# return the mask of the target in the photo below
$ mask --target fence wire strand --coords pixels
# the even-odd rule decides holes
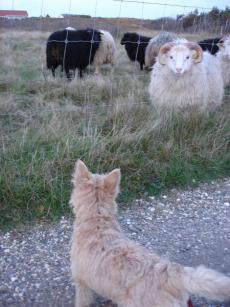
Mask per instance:
[[[143,1],[129,0],[114,0],[112,1],[118,2],[123,1],[121,2],[132,3],[139,3],[137,4],[141,3],[149,5],[161,6],[165,6],[165,5],[169,7],[180,7],[178,8],[185,7],[191,9],[197,9],[206,10],[210,10],[213,8],[209,7],[193,6],[189,5],[173,4],[168,3],[154,2]]]
[[[139,36],[139,40],[135,42],[127,40],[126,43],[137,44],[135,59],[135,63],[137,60],[139,49],[142,43],[140,40],[140,32],[142,31],[145,19],[144,12],[146,6],[150,6],[154,7],[157,6],[162,7],[162,17],[161,30],[167,29],[167,22],[168,24],[166,13],[168,8],[180,8],[182,12],[182,16],[185,16],[188,11],[200,10],[203,12],[212,10],[212,8],[200,6],[182,5],[175,3],[155,2],[147,1],[125,0],[112,0],[115,2],[119,2],[116,26],[116,32],[114,36],[117,44],[119,44],[119,39],[121,32],[121,28],[122,10],[124,6],[128,6],[134,3],[139,5],[140,11],[140,15],[138,28]],[[92,68],[91,59],[93,43],[99,41],[93,40],[95,31],[98,30],[96,26],[98,2],[99,0],[95,0],[94,10],[94,14],[92,18],[92,39],[88,41],[84,40],[69,40],[69,31],[67,28],[65,40],[50,40],[50,42],[59,42],[65,43],[63,59],[63,68],[65,71],[66,53],[68,44],[83,43],[90,43],[89,64],[89,70]],[[110,95],[113,99],[114,93],[113,87],[115,82],[120,82],[124,80],[132,78],[133,82],[132,93],[135,94],[136,88],[135,81],[139,78],[144,78],[146,74],[137,71],[137,66],[133,64],[133,68],[130,74],[124,75],[117,75],[114,70],[110,75],[111,82]],[[195,34],[202,30],[203,24],[206,31],[208,30],[208,25],[207,14],[204,14],[203,19],[198,19],[194,15],[193,24],[193,29],[192,33]],[[221,18],[220,13],[216,20],[216,28],[220,30],[220,35],[223,35],[223,31],[227,29],[229,25],[229,20],[226,20],[224,27],[221,24]],[[71,20],[72,0],[69,0],[68,5],[68,12],[67,25],[72,27]],[[97,97],[92,93],[90,93],[91,90],[89,86],[88,94],[85,93],[84,102],[89,101],[88,97],[92,98]],[[43,82],[47,82],[47,78],[43,79],[44,73],[43,74],[41,80],[33,79],[27,82],[36,85],[39,81]],[[95,108],[92,104],[86,104],[83,106],[90,112]],[[41,0],[40,15],[42,17],[44,13],[44,0]],[[0,116],[15,116],[15,113],[0,113]],[[9,82],[10,85],[11,81],[6,79],[2,81],[0,79],[0,84]],[[41,113],[43,110],[36,110],[32,114]],[[100,104],[101,107],[108,108],[108,104]],[[13,10],[14,7],[14,0],[10,2]],[[54,108],[50,110],[46,110],[43,112],[53,112]],[[62,108],[54,110],[62,112]],[[63,95],[64,97],[65,86],[63,86]],[[13,72],[14,67],[10,67],[11,71]],[[229,97],[230,95],[225,94],[225,97]],[[108,75],[103,77],[107,79]],[[118,96],[119,94],[119,85],[118,87]],[[41,22],[43,22],[43,18],[41,18]],[[114,105],[110,106],[114,108]]]

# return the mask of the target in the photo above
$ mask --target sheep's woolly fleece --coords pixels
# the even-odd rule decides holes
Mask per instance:
[[[223,93],[224,93],[223,84],[223,80],[221,72],[220,61],[216,58],[207,52],[203,52],[203,60],[199,63],[192,63],[192,54],[186,46],[187,43],[183,43],[174,44],[164,55],[166,58],[165,66],[160,63],[160,53],[158,57],[151,74],[151,81],[149,87],[149,92],[152,104],[157,107],[178,108],[184,108],[188,106],[197,106],[202,111],[212,110],[222,103]],[[191,54],[189,61],[191,62],[191,67],[186,71],[178,75],[172,71],[171,64],[175,66],[175,65],[170,58],[176,52],[180,52],[183,54],[190,52]]]
[[[221,61],[221,66],[223,77],[224,84],[225,86],[229,86],[230,84],[230,35],[228,36],[223,38],[222,42],[220,44],[220,48],[218,53],[217,54],[218,59]]]

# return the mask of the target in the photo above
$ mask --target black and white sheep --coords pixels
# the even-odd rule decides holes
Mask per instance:
[[[204,51],[208,51],[213,55],[215,55],[219,50],[218,43],[220,42],[221,38],[222,37],[217,37],[219,38],[215,38],[205,39],[198,42],[198,43],[202,49]]]
[[[111,69],[113,72],[115,63],[115,58],[116,48],[114,39],[110,33],[110,32],[103,30],[98,30],[101,34],[101,41],[97,50],[93,61],[93,65],[95,66],[95,72],[97,75],[100,71],[100,66],[103,64],[109,64],[111,65]]]
[[[143,66],[145,65],[145,51],[148,44],[151,38],[152,37],[148,37],[140,35],[136,33],[130,32],[126,32],[128,33],[125,33],[120,43],[125,46],[126,51],[128,56],[131,61],[135,61],[139,62],[140,66],[140,69],[143,70]]]
[[[64,30],[53,32],[49,37],[47,42],[46,51],[47,68],[51,70],[54,77],[55,75],[55,70],[60,64],[62,71],[64,70],[66,74],[68,79],[70,79],[70,70],[74,71],[78,68],[80,77],[82,77],[84,71],[88,65],[92,63],[96,52],[98,50],[101,39],[101,33],[97,30],[92,29],[76,30],[72,30],[64,29]]]

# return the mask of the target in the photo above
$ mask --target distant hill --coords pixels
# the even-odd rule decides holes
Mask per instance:
[[[148,31],[158,30],[162,30],[178,32],[197,33],[204,31],[214,34],[225,33],[230,33],[230,8],[226,7],[225,11],[214,7],[209,13],[199,13],[197,9],[186,15],[178,15],[176,19],[167,17],[154,20],[142,20],[134,18],[102,18],[98,17],[94,18],[88,15],[73,15],[63,14],[63,18],[52,18],[47,15],[47,17],[33,17],[21,20],[8,20],[0,17],[0,28],[3,28],[34,31],[33,30],[52,32],[56,30],[65,28],[69,26],[79,29],[84,28],[91,28],[95,27],[101,29],[109,30],[113,35],[118,36],[123,32],[128,31],[137,31],[141,33],[148,33]]]

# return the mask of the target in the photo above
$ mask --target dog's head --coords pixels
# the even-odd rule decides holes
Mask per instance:
[[[77,207],[80,202],[86,202],[91,202],[90,206],[93,206],[93,202],[96,206],[101,206],[113,212],[116,211],[117,207],[115,200],[119,192],[120,176],[120,169],[115,169],[107,174],[94,174],[90,172],[85,164],[79,159],[76,163],[75,169],[72,180],[74,187],[72,196],[71,203],[73,207]]]

